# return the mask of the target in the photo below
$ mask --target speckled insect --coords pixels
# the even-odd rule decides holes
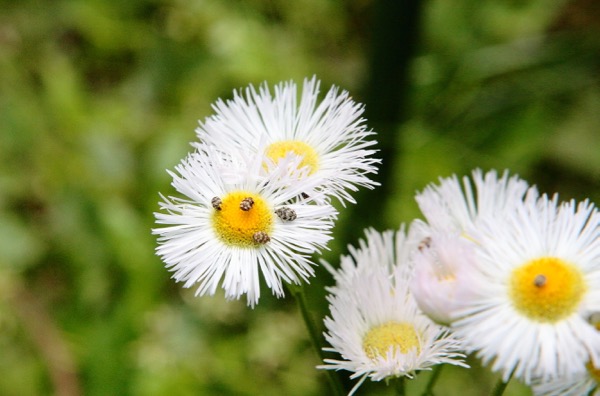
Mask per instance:
[[[275,210],[275,212],[280,219],[284,221],[291,221],[296,220],[297,216],[296,212],[292,209],[284,206],[279,208]]]
[[[431,243],[432,241],[431,237],[428,236],[419,242],[418,246],[418,250],[421,251],[422,251],[431,247]]]
[[[220,211],[221,209],[222,200],[218,197],[216,196],[212,198],[211,203],[212,207],[215,209]]]
[[[258,244],[265,244],[269,242],[270,240],[270,238],[268,234],[262,231],[257,231],[259,232],[255,232],[252,237],[254,242]]]
[[[244,211],[249,211],[252,207],[254,205],[254,201],[251,197],[247,197],[243,199],[240,204],[240,209]]]
[[[547,280],[546,276],[542,274],[538,274],[534,279],[533,283],[536,287],[540,288],[546,285]]]

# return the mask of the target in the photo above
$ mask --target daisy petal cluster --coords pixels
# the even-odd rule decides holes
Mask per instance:
[[[596,396],[600,395],[600,369],[591,366],[587,371],[583,371],[571,376],[565,377],[559,377],[549,381],[543,381],[534,383],[532,387],[534,396]]]
[[[371,135],[360,116],[362,107],[350,100],[346,92],[339,94],[334,87],[320,104],[317,99],[319,82],[314,78],[305,82],[300,104],[296,105],[296,86],[292,83],[277,85],[275,97],[271,98],[266,85],[262,85],[258,94],[253,87],[248,88],[248,103],[234,92],[234,100],[226,103],[220,99],[214,107],[217,114],[208,118],[198,130],[199,142],[192,142],[195,150],[180,162],[170,174],[173,178],[172,184],[179,196],[161,196],[160,212],[155,213],[156,221],[161,227],[152,230],[158,237],[157,253],[163,260],[176,281],[183,282],[185,287],[197,286],[197,295],[214,294],[220,285],[228,299],[237,299],[246,294],[249,306],[254,306],[260,298],[261,278],[277,297],[284,295],[283,282],[299,284],[314,275],[312,255],[326,248],[337,213],[330,201],[331,196],[352,201],[349,191],[354,191],[359,186],[373,187],[376,183],[368,179],[367,174],[376,172],[375,164],[379,161],[368,157],[376,151],[368,148],[376,142],[364,139]]]
[[[497,177],[495,171],[483,175],[477,170],[473,175],[476,194],[468,187],[461,191],[455,178],[442,180],[439,186],[430,187],[417,198],[428,222],[421,231],[428,238],[415,255],[415,267],[422,266],[421,272],[434,273],[433,279],[452,279],[463,292],[456,293],[457,288],[440,288],[440,300],[451,295],[458,300],[452,305],[451,315],[445,317],[451,324],[454,333],[493,370],[501,372],[505,381],[512,375],[528,384],[538,384],[536,389],[546,389],[548,383],[560,384],[594,371],[600,361],[600,333],[589,320],[590,315],[600,311],[600,213],[590,202],[560,202],[556,196],[539,195],[536,190],[517,178]],[[427,288],[412,285],[416,298],[424,301],[436,292],[434,287]],[[456,241],[455,247],[449,248],[448,239]]]
[[[341,359],[325,359],[321,369],[352,371],[350,379],[361,378],[349,394],[353,394],[368,377],[373,381],[405,376],[411,379],[417,371],[429,369],[435,365],[445,363],[463,366],[460,342],[448,333],[448,329],[435,323],[420,311],[410,292],[409,286],[410,274],[409,255],[411,248],[404,231],[400,229],[397,233],[390,231],[379,233],[373,230],[366,231],[366,241],[360,241],[358,248],[351,248],[350,256],[342,256],[338,271],[329,266],[337,285],[328,288],[330,315],[323,320],[327,329],[325,337],[330,346],[323,350],[341,355]]]
[[[535,199],[538,194],[535,187],[530,187],[527,182],[514,175],[510,176],[507,170],[499,177],[496,171],[491,171],[483,174],[481,170],[477,169],[472,172],[472,178],[462,177],[462,184],[455,175],[449,178],[441,178],[438,185],[432,184],[428,186],[421,192],[417,194],[415,198],[429,226],[435,229],[447,232],[451,231],[462,233],[470,226],[477,223],[479,219],[497,216],[504,212],[510,212],[518,202],[526,198]]]
[[[590,361],[586,362],[586,370],[577,373],[573,375],[554,378],[548,381],[540,379],[536,379],[533,384],[532,388],[534,396],[596,396],[600,395],[600,366]],[[599,332],[600,330],[600,313],[595,313],[590,316],[590,323],[594,325]]]
[[[200,142],[234,150],[248,149],[268,157],[271,161],[276,162],[290,153],[303,157],[299,166],[306,167],[308,177],[320,179],[317,190],[336,198],[342,203],[355,201],[350,194],[361,186],[371,188],[379,184],[368,177],[377,172],[376,164],[381,160],[372,157],[377,152],[372,147],[376,142],[370,139],[375,132],[368,130],[362,115],[365,107],[353,101],[347,91],[341,91],[335,86],[328,91],[322,101],[318,101],[320,82],[314,77],[304,81],[300,95],[294,82],[281,83],[275,86],[273,92],[265,82],[258,89],[251,85],[242,91],[234,91],[233,99],[225,101],[219,99],[214,106],[215,114],[200,124],[196,131]]]

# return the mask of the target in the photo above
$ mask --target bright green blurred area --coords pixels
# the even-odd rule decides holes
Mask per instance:
[[[154,253],[153,212],[158,210],[158,193],[173,194],[166,168],[172,168],[190,150],[197,121],[211,114],[210,103],[245,85],[318,76],[326,90],[332,83],[350,91],[359,102],[368,89],[375,0],[230,0],[138,0],[115,2],[95,0],[23,1],[0,2],[0,343],[0,395],[324,395],[329,393],[324,375],[313,367],[320,363],[310,344],[292,299],[275,300],[266,289],[256,310],[247,309],[245,301],[225,302],[221,296],[198,298],[174,282]],[[563,199],[589,199],[600,204],[600,8],[594,0],[553,1],[541,0],[433,0],[425,3],[415,55],[411,60],[400,121],[381,132],[396,154],[383,162],[393,167],[386,186],[390,193],[377,195],[380,211],[377,226],[395,227],[418,216],[413,193],[442,176],[468,174],[474,167],[509,169],[549,193],[559,192]],[[486,395],[497,378],[483,369],[450,369],[443,371],[437,395]],[[331,281],[322,270],[308,288],[315,316],[320,321],[326,310],[322,287]],[[361,202],[337,224],[361,236],[364,221]],[[339,237],[324,256],[332,262],[346,249]],[[390,394],[391,388],[366,383],[359,394]],[[505,395],[528,395],[526,387],[511,383]],[[420,388],[430,374],[423,374],[409,386]],[[385,40],[407,40],[391,34]]]

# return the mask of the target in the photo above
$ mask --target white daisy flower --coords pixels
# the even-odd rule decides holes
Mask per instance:
[[[377,381],[387,378],[406,376],[412,378],[416,371],[427,369],[436,364],[447,363],[467,367],[462,361],[461,346],[458,340],[452,337],[445,328],[434,323],[419,311],[409,291],[408,284],[409,271],[408,258],[409,249],[403,229],[396,234],[390,230],[381,234],[371,230],[367,231],[367,242],[360,242],[360,248],[352,250],[351,257],[343,256],[340,270],[333,272],[338,285],[329,289],[330,316],[324,320],[327,331],[324,336],[331,346],[323,350],[340,354],[342,359],[325,359],[319,369],[347,370],[352,372],[350,379],[361,378],[349,394],[354,393],[367,378]]]
[[[330,231],[337,213],[331,205],[311,203],[312,198],[300,198],[301,192],[312,189],[309,179],[303,179],[287,169],[298,160],[288,157],[281,165],[265,172],[263,156],[243,155],[227,158],[211,148],[199,146],[199,151],[191,154],[175,168],[177,173],[169,172],[173,177],[173,187],[187,198],[164,197],[160,205],[163,211],[155,214],[157,223],[167,226],[152,231],[159,235],[157,251],[176,280],[184,282],[184,288],[198,283],[197,295],[214,294],[220,282],[227,298],[236,299],[246,293],[249,306],[254,306],[258,301],[260,293],[259,272],[263,275],[267,285],[278,297],[283,295],[282,281],[297,283],[305,281],[315,273],[309,256],[325,247],[330,238]]]
[[[459,313],[461,318],[453,323],[453,328],[492,370],[501,372],[505,381],[512,375],[530,385],[535,377],[544,382],[559,377],[569,377],[585,370],[585,362],[590,360],[596,368],[600,362],[600,333],[586,319],[591,313],[600,311],[600,214],[588,201],[576,205],[574,201],[559,204],[556,197],[551,200],[545,195],[537,200],[527,200],[499,218],[481,221],[467,232],[476,240],[479,264],[473,268],[471,289],[477,297],[470,300]]]
[[[368,130],[362,117],[363,106],[354,102],[346,91],[339,92],[335,86],[331,88],[319,104],[318,99],[320,81],[314,78],[304,81],[299,104],[297,96],[297,86],[294,82],[281,83],[275,86],[273,95],[265,82],[257,90],[252,86],[245,88],[245,93],[234,91],[232,100],[218,100],[213,107],[216,114],[207,118],[196,131],[201,142],[212,145],[232,149],[250,149],[264,154],[275,162],[291,153],[302,157],[299,167],[306,167],[310,178],[320,179],[316,188],[341,201],[355,202],[350,193],[357,190],[359,186],[373,188],[377,183],[369,179],[368,175],[377,172],[376,164],[381,161],[370,157],[377,151],[371,148],[377,142],[367,139],[375,133]]]

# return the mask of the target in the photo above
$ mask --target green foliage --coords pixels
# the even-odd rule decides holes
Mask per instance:
[[[210,0],[138,0],[122,2],[67,0],[48,2],[25,0],[17,2],[5,1],[0,10],[0,332],[0,393],[9,395],[68,394],[105,395],[214,395],[315,395],[328,393],[324,375],[313,367],[319,364],[294,304],[267,296],[253,312],[242,302],[226,302],[221,295],[199,299],[173,282],[154,252],[153,211],[157,211],[158,192],[172,193],[165,169],[173,167],[191,148],[196,122],[211,114],[210,104],[219,97],[230,97],[232,89],[265,81],[298,80],[316,73],[326,88],[333,83],[361,96],[368,73],[372,1],[274,0],[228,1]],[[394,228],[418,215],[412,194],[440,176],[469,173],[473,167],[511,169],[549,193],[600,202],[600,92],[597,79],[600,43],[597,33],[600,18],[592,14],[582,20],[570,17],[587,2],[437,0],[426,3],[421,33],[405,91],[404,119],[388,131],[399,149],[390,180],[392,195],[380,196],[382,224]],[[490,388],[496,379],[480,370],[450,370],[440,380],[439,389],[464,389],[463,396],[480,394],[475,389]],[[318,323],[326,310],[323,287],[331,281],[323,270],[311,284],[309,297]],[[325,256],[333,264],[351,241],[337,240]],[[390,388],[365,383],[364,394],[389,394]],[[519,384],[510,385],[507,395],[528,394]],[[353,218],[343,215],[337,229],[353,226]],[[360,217],[360,202],[353,214]]]

